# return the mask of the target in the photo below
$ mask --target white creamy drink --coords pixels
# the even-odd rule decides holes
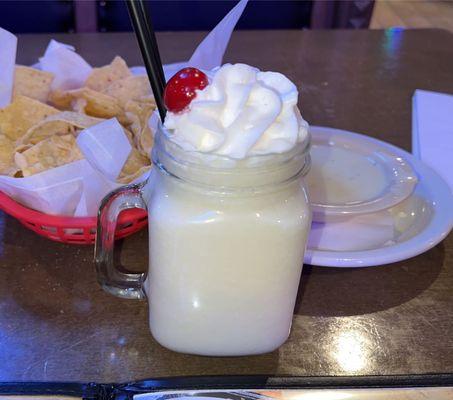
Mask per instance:
[[[166,119],[157,136],[153,156],[156,165],[147,189],[149,217],[150,267],[146,285],[150,310],[150,325],[153,336],[164,346],[176,351],[206,355],[243,355],[270,352],[279,347],[288,338],[302,268],[304,251],[311,220],[311,216],[302,178],[308,168],[308,125],[302,118],[297,107],[298,92],[294,84],[280,73],[264,72],[243,64],[226,64],[212,73],[207,86],[198,92],[188,107],[179,113],[168,112]]]

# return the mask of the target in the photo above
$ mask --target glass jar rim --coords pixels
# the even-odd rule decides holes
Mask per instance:
[[[260,170],[278,168],[296,157],[300,157],[304,160],[301,167],[304,171],[303,176],[308,172],[310,161],[309,153],[311,141],[311,137],[308,130],[307,135],[302,141],[296,143],[294,147],[287,151],[279,153],[256,154],[240,159],[218,154],[200,152],[195,150],[191,151],[183,148],[179,144],[172,140],[170,131],[159,121],[156,133],[154,138],[155,142],[152,157],[152,161],[154,162],[161,158],[158,153],[163,153],[172,159],[172,161],[191,169],[208,169],[217,173],[230,173],[235,169],[244,169],[258,173]]]

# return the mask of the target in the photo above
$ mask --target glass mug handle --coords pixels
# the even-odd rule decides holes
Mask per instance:
[[[145,299],[146,295],[143,288],[143,284],[146,277],[146,273],[131,273],[127,272],[120,266],[115,265],[113,255],[115,240],[115,232],[118,216],[120,212],[127,209],[138,208],[148,210],[142,195],[142,191],[147,181],[137,184],[124,186],[113,191],[104,198],[98,212],[97,229],[95,245],[95,262],[98,281],[105,291],[118,297],[134,299]]]

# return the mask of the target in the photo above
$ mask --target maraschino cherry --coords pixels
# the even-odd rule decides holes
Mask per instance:
[[[164,91],[164,102],[167,109],[171,112],[178,113],[187,107],[196,95],[195,91],[204,89],[209,83],[206,75],[201,71],[196,68],[189,67],[182,69],[173,76],[168,82]]]

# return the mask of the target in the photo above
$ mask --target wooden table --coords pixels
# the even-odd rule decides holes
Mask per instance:
[[[376,268],[338,269],[305,266],[290,340],[277,351],[262,356],[231,358],[209,358],[177,354],[160,347],[150,336],[147,324],[147,303],[117,299],[103,292],[96,283],[92,247],[79,247],[54,243],[33,234],[10,217],[0,214],[0,380],[54,380],[117,381],[163,376],[223,374],[321,375],[399,374],[437,372],[453,372],[453,236],[423,255],[401,262]],[[453,93],[453,36],[448,32],[437,30],[389,31],[242,31],[234,34],[225,61],[250,63],[266,70],[282,71],[300,87],[300,107],[305,118],[311,123],[362,132],[410,150],[411,114],[411,96],[416,88]],[[133,35],[121,34],[54,35],[56,39],[76,46],[79,52],[93,65],[105,64],[119,53],[133,66],[142,63]],[[159,37],[164,62],[172,62],[188,58],[204,33],[161,33]],[[133,268],[144,268],[147,261],[147,233],[142,232],[123,242],[122,260]],[[19,38],[18,62],[26,64],[35,63],[52,35],[24,35]]]

